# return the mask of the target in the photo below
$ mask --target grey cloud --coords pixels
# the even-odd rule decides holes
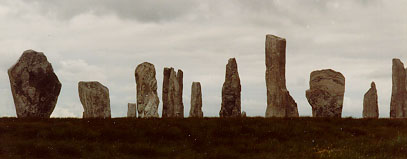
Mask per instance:
[[[25,2],[35,6],[38,6],[43,13],[48,15],[52,15],[56,14],[56,16],[65,19],[70,19],[78,15],[83,14],[90,12],[98,15],[113,14],[123,18],[132,19],[149,22],[169,21],[185,15],[188,12],[195,8],[197,4],[195,0],[173,0],[169,1],[163,0],[156,1],[146,0],[67,0],[69,1],[61,0],[52,1],[46,0],[24,0]]]

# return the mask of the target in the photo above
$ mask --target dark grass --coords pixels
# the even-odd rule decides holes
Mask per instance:
[[[197,158],[201,159],[212,158],[232,159],[245,158],[256,159],[279,158],[401,158],[407,158],[407,120],[373,119],[340,119],[306,118],[281,119],[275,118],[248,118],[226,119],[213,118],[195,119],[191,118],[185,119],[128,119],[124,118],[106,119],[29,119],[1,118],[0,123],[0,158],[132,158]]]

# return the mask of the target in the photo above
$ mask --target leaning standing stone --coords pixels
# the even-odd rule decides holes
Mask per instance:
[[[306,91],[306,96],[312,108],[313,117],[336,117],[340,118],[342,113],[343,102],[345,89],[345,77],[339,72],[329,69],[325,70],[321,70],[312,72],[310,76],[310,89]]]
[[[8,71],[10,82],[11,89],[16,110],[17,116],[19,118],[49,118],[53,111],[57,102],[58,97],[61,89],[61,84],[58,78],[54,72],[52,65],[47,60],[46,56],[41,52],[37,52],[33,50],[26,50],[22,55],[18,61]]]
[[[194,82],[192,83],[191,94],[191,107],[189,115],[189,117],[198,117],[202,118],[203,117],[202,106],[202,97],[201,86],[199,82]]]
[[[286,40],[282,38],[272,35],[266,35],[265,54],[266,52],[266,75],[267,97],[267,107],[265,117],[298,117],[299,115],[296,103],[289,93],[286,87],[285,69],[286,59]]]
[[[128,103],[128,106],[127,117],[132,118],[138,117],[137,116],[137,107],[136,103]]]
[[[96,81],[86,82],[82,81],[78,83],[78,89],[80,100],[84,108],[83,117],[84,118],[110,118],[111,116],[110,102],[109,91],[107,87]]]
[[[371,83],[371,87],[368,91],[364,96],[363,105],[363,118],[377,118],[379,117],[378,104],[378,99],[376,86],[374,82]]]
[[[222,100],[220,113],[220,117],[240,117],[241,113],[241,87],[240,80],[238,72],[237,63],[235,59],[236,58],[232,58],[228,60],[228,64],[226,66],[226,70],[225,81],[222,88]]]
[[[138,65],[135,71],[135,76],[137,88],[137,109],[139,117],[143,118],[150,117],[159,117],[158,112],[159,99],[157,93],[157,88],[156,73],[154,65],[150,63],[146,62],[143,63]]]

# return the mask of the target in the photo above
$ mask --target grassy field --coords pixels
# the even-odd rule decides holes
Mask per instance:
[[[373,119],[326,119],[304,118],[282,119],[249,118],[227,119],[212,118],[198,119],[124,119],[126,118],[84,120],[80,119],[29,119],[1,118],[0,123],[0,158],[189,158],[217,158],[228,159],[249,158],[253,159],[280,158],[390,158],[407,158],[407,120]]]

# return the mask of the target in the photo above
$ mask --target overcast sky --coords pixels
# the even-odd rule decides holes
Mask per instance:
[[[127,112],[127,103],[136,101],[134,71],[137,65],[146,61],[154,64],[157,72],[158,90],[160,101],[159,112],[162,112],[162,76],[164,67],[172,67],[184,70],[184,94],[185,116],[189,114],[191,87],[192,81],[200,81],[202,86],[203,100],[203,111],[205,116],[219,116],[221,97],[221,90],[225,74],[225,67],[229,58],[233,57],[237,59],[242,88],[242,110],[247,112],[248,116],[264,116],[266,107],[265,62],[265,34],[272,34],[285,38],[287,42],[286,69],[287,87],[297,103],[300,116],[311,116],[311,108],[305,97],[305,92],[309,87],[309,74],[315,70],[331,68],[342,73],[346,79],[346,89],[342,117],[361,117],[363,96],[370,87],[371,81],[375,81],[378,89],[380,117],[389,117],[389,108],[391,92],[391,72],[392,58],[398,58],[407,63],[407,0],[249,0],[210,0],[206,1],[194,0],[68,0],[51,1],[47,0],[0,0],[0,116],[16,116],[7,71],[18,59],[24,50],[32,49],[46,54],[62,84],[60,96],[52,117],[81,117],[83,110],[77,91],[77,81],[97,80],[109,88],[110,94],[112,117],[124,117]]]

